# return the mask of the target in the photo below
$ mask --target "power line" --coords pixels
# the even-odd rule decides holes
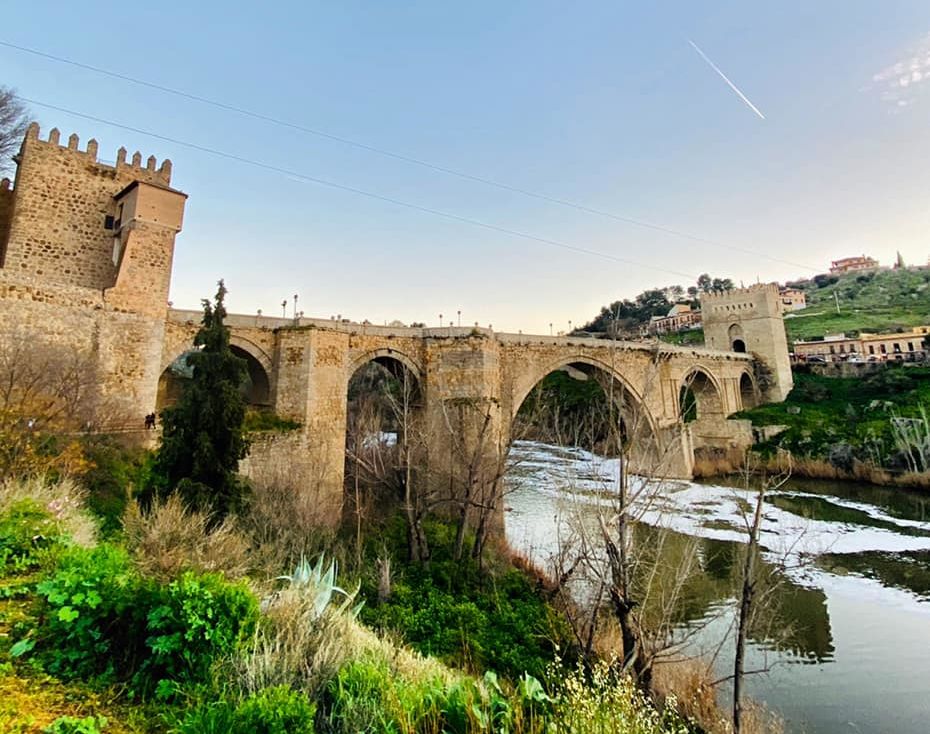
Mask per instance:
[[[480,220],[432,208],[310,175],[232,153],[175,138],[36,100],[22,97],[27,103],[149,137],[287,176],[296,179],[390,203],[398,206],[520,238],[637,267],[666,273],[695,280],[695,275],[620,257],[587,248],[497,225]]]
[[[591,207],[585,205],[443,166],[418,158],[391,151],[242,107],[113,71],[35,49],[0,40],[0,46],[145,87],[272,124],[336,142],[465,180],[482,184],[528,197],[676,237],[733,251],[814,272],[820,272],[817,268],[780,258],[661,225]]]

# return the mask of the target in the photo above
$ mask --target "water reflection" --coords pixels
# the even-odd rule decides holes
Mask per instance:
[[[912,593],[923,601],[930,601],[930,551],[905,551],[896,553],[883,551],[864,551],[859,553],[837,554],[826,554],[818,557],[818,564],[822,569],[839,576],[853,574],[880,582],[884,587],[904,590]]]
[[[771,672],[746,680],[750,695],[781,714],[792,734],[830,734],[841,731],[893,731],[899,734],[925,734],[930,716],[930,698],[924,694],[930,670],[926,631],[930,628],[930,498],[901,490],[843,483],[793,480],[768,498],[764,514],[762,575],[778,589],[760,604],[766,613],[751,630],[747,664]],[[664,569],[687,568],[673,622],[682,630],[697,631],[688,638],[695,650],[716,656],[721,678],[732,663],[733,602],[743,561],[746,512],[754,495],[735,482],[729,486],[676,482],[664,487],[662,499],[642,515],[646,523],[635,528],[634,542],[652,551]],[[507,538],[545,566],[566,537],[568,518],[580,512],[594,518],[615,490],[616,466],[582,451],[521,442],[513,447],[520,466],[506,477],[508,491]],[[657,616],[667,595],[660,583],[642,613]],[[787,558],[790,564],[783,570],[777,561]]]

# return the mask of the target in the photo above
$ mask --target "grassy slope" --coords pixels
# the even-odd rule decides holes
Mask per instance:
[[[890,331],[900,327],[908,327],[930,323],[930,269],[915,270],[881,271],[870,274],[851,274],[840,277],[838,281],[820,288],[811,280],[805,287],[808,307],[790,315],[784,320],[790,341],[828,334],[860,330]],[[839,300],[840,314],[836,310],[836,296]]]
[[[795,387],[784,403],[764,405],[734,416],[749,418],[757,425],[788,425],[789,429],[771,441],[769,445],[784,447],[797,454],[825,459],[831,446],[841,443],[850,444],[861,461],[876,457],[885,464],[893,452],[891,433],[891,416],[917,417],[921,405],[930,407],[930,367],[893,367],[868,378],[830,378],[804,373],[795,373]]]

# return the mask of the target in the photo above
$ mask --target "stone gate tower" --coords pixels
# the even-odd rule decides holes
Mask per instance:
[[[757,376],[759,389],[765,402],[782,402],[793,387],[793,381],[778,287],[776,284],[761,284],[747,288],[735,289],[721,293],[706,293],[701,298],[702,317],[706,347],[716,350],[751,353],[763,367]]]
[[[128,162],[125,149],[120,149],[114,164],[97,161],[97,142],[91,139],[81,151],[77,134],[61,144],[59,131],[52,128],[46,140],[39,140],[39,125],[30,124],[18,156],[15,184],[0,181],[0,341],[20,336],[84,355],[93,369],[94,403],[102,407],[99,423],[141,422],[141,416],[154,409],[163,343],[175,237],[181,228],[186,195],[170,187],[171,163],[167,159],[157,168],[154,156],[144,162],[137,151]]]

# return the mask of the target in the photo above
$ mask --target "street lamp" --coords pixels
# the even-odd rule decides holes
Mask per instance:
[[[443,321],[443,316],[441,312],[439,315],[439,326],[442,327]]]
[[[282,318],[286,318],[286,311],[287,301],[288,300],[284,299],[281,304],[282,306]]]
[[[293,298],[294,306],[294,317],[296,320],[297,316],[297,310],[298,294],[294,294]]]
[[[550,334],[551,337],[553,334],[553,324],[551,321],[549,324]]]
[[[458,320],[457,321],[458,326],[461,327],[461,310],[458,310],[457,313]]]

